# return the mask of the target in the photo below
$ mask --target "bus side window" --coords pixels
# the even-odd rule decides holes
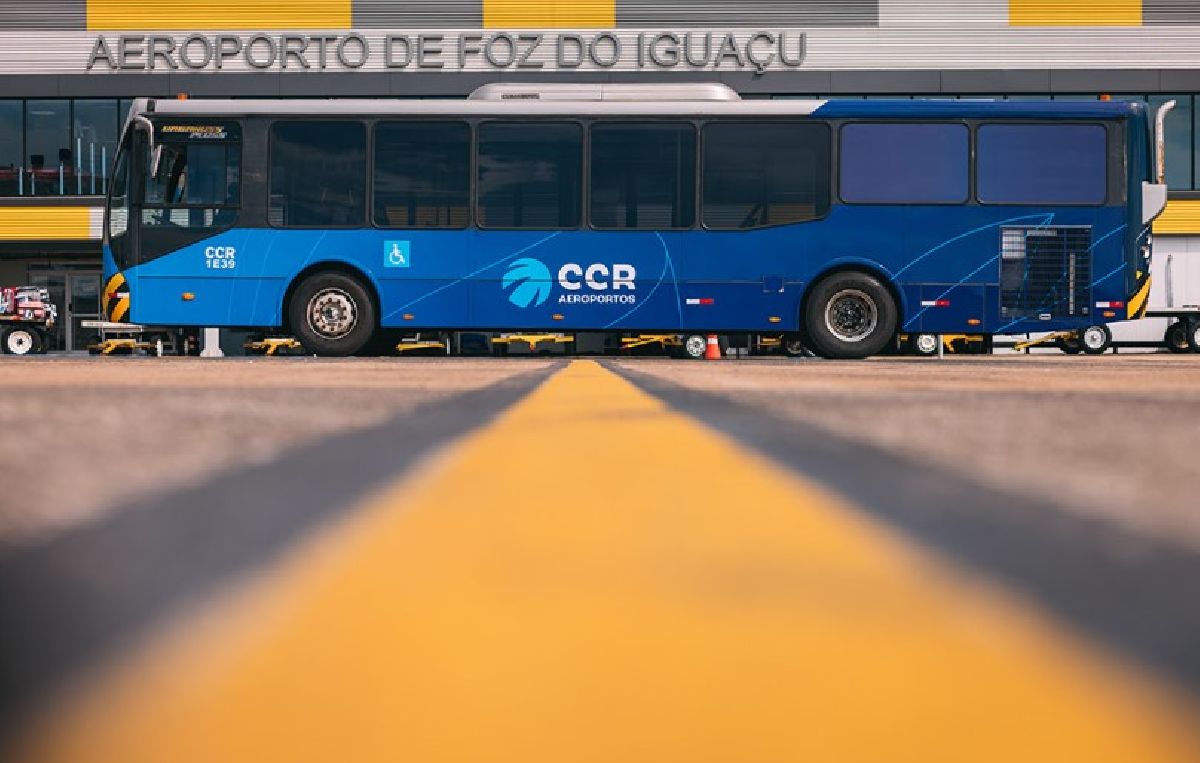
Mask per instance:
[[[478,147],[477,221],[481,228],[565,229],[578,227],[581,221],[582,195],[582,128],[576,123],[533,122],[513,123],[492,122],[480,125]]]
[[[963,123],[898,123],[849,123],[841,128],[839,188],[842,200],[848,203],[879,204],[964,204],[969,198],[969,128]]]
[[[373,197],[373,218],[376,226],[398,228],[465,228],[470,222],[469,205],[471,135],[469,126],[462,122],[385,122],[377,125],[374,136]]]
[[[695,219],[696,160],[694,127],[690,124],[632,123],[596,123],[591,130],[591,154],[589,164],[591,173],[590,216],[591,224],[598,229],[670,229],[691,228]]]
[[[274,225],[285,227],[360,227],[366,221],[366,129],[361,121],[280,121],[271,126],[270,222]]]
[[[825,217],[830,205],[830,129],[826,124],[810,122],[711,122],[702,131],[703,161],[702,220],[707,229],[743,229],[808,221]]]
[[[1107,133],[1101,124],[985,124],[978,127],[977,180],[979,202],[987,204],[1037,205],[1099,205],[1105,202],[1107,195]]]

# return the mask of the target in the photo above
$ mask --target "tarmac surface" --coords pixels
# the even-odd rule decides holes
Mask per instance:
[[[704,363],[650,359],[27,359],[1,361],[0,423],[23,436],[0,442],[0,637],[0,759],[24,761],[399,760],[884,760],[929,759],[1198,760],[1200,752],[1200,499],[1200,365],[1193,356],[1011,356],[853,361],[758,359]]]

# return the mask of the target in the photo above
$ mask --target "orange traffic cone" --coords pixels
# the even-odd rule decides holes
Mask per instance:
[[[717,334],[708,334],[707,338],[705,356],[705,360],[720,360],[722,356],[719,344],[719,340]]]

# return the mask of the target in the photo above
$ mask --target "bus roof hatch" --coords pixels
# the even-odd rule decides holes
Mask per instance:
[[[470,94],[469,99],[493,101],[509,100],[576,101],[737,101],[741,99],[737,92],[728,86],[717,83],[687,83],[683,84],[661,83],[628,84],[620,83],[586,84],[548,83],[494,83],[479,87]]]

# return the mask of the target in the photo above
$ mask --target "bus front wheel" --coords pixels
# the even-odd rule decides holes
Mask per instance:
[[[367,345],[375,331],[377,320],[375,305],[366,288],[357,278],[341,272],[318,272],[307,277],[296,287],[288,306],[289,323],[293,332],[307,352],[320,356],[342,357],[355,354]]]
[[[861,359],[879,353],[894,336],[897,328],[897,308],[891,293],[879,279],[865,272],[844,271],[835,273],[823,279],[814,286],[805,307],[805,326],[812,343],[812,349],[824,357],[834,359]]]

